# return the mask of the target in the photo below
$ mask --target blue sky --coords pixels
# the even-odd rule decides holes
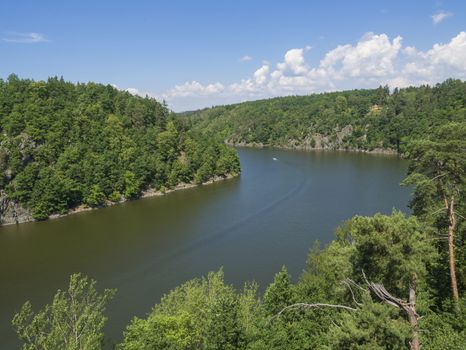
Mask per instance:
[[[396,86],[437,82],[449,77],[466,79],[466,1],[375,1],[253,1],[206,0],[136,1],[2,1],[0,5],[0,77],[5,78],[12,72],[24,78],[45,79],[49,76],[63,76],[66,80],[83,82],[92,81],[111,84],[131,92],[166,99],[172,109],[179,111],[226,103],[274,96],[377,86],[381,84]]]

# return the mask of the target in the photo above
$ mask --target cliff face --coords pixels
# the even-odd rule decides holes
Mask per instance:
[[[31,213],[29,209],[24,208],[18,203],[8,198],[4,191],[0,191],[0,225],[16,224],[30,221],[34,220]]]
[[[349,146],[345,143],[345,138],[353,135],[353,129],[352,125],[346,125],[345,127],[334,129],[332,134],[328,135],[310,132],[306,137],[300,140],[292,139],[288,140],[287,142],[275,144],[267,144],[252,142],[249,143],[244,141],[238,142],[234,142],[231,140],[225,140],[226,144],[233,146],[260,148],[268,146],[287,149],[310,150],[328,150],[349,151],[369,153],[386,154],[394,155],[398,153],[397,150],[384,148],[382,146],[370,149],[353,147]],[[366,135],[363,135],[361,140],[366,141]]]
[[[350,124],[339,130],[335,130],[334,137],[329,136],[316,133],[307,137],[304,141],[301,146],[304,148],[311,149],[332,150],[341,149],[343,145],[343,139],[347,136],[351,136],[353,132],[353,128]]]

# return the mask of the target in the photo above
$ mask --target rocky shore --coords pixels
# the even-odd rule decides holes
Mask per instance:
[[[1,190],[0,195],[0,226],[24,223],[27,222],[35,221],[30,210],[23,207],[17,202],[8,198],[5,192]],[[164,190],[157,190],[150,188],[142,193],[138,199],[158,196],[162,196],[175,191],[206,185],[233,178],[237,176],[232,175],[228,175],[225,177],[221,177],[217,176],[201,184],[189,183],[181,183],[172,188]],[[101,207],[90,207],[83,204],[70,210],[64,214],[54,214],[48,217],[50,219],[54,219],[78,213],[103,208]],[[128,199],[123,198],[118,202],[114,202],[108,201],[104,207],[112,206],[126,202]]]
[[[344,139],[354,134],[352,125],[347,125],[340,129],[334,129],[334,133],[333,136],[325,135],[318,133],[311,133],[301,140],[290,139],[286,143],[280,144],[265,144],[258,142],[237,142],[230,140],[226,140],[226,144],[235,147],[250,147],[255,148],[274,147],[274,148],[316,151],[343,151],[376,154],[396,155],[398,154],[397,150],[384,148],[382,146],[371,149],[353,148],[345,145]],[[365,141],[367,136],[364,135],[360,138]]]
[[[292,150],[318,151],[331,151],[352,152],[372,154],[395,155],[400,155],[396,150],[392,149],[376,148],[369,150],[365,149],[349,148],[336,147],[338,148],[326,147],[313,147],[307,144],[303,144],[296,141],[297,142],[292,142],[286,145],[272,145],[259,143],[255,143],[237,142],[239,143],[226,142],[227,145],[234,147],[262,148],[270,147],[272,148]]]

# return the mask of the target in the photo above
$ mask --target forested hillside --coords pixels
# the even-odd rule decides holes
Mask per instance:
[[[409,143],[405,149],[412,162],[405,183],[415,187],[410,207],[414,215],[408,216],[395,210],[391,215],[376,214],[372,217],[355,216],[336,229],[336,239],[323,249],[317,241],[310,251],[303,273],[295,284],[284,266],[278,273],[262,294],[255,283],[246,283],[240,291],[225,282],[223,271],[213,272],[204,278],[191,280],[167,293],[144,318],[134,317],[124,332],[122,342],[115,347],[121,350],[219,350],[299,350],[308,349],[363,350],[386,349],[463,350],[466,340],[466,219],[466,123],[448,123],[431,134]],[[106,306],[115,291],[109,289],[98,293],[94,282],[81,275],[72,275],[68,291],[58,291],[51,304],[36,312],[28,301],[15,316],[12,323],[25,349],[102,349],[105,337],[103,332]]]
[[[12,74],[6,81],[0,80],[0,167],[1,215],[4,221],[9,214],[12,222],[20,220],[19,211],[26,221],[31,214],[34,219],[46,219],[52,214],[62,214],[82,204],[92,208],[137,197],[150,188],[163,191],[180,183],[201,183],[217,176],[239,173],[239,161],[235,151],[225,146],[221,140],[213,136],[203,136],[189,129],[164,106],[153,99],[137,97],[108,85],[90,83],[84,84],[73,84],[57,78],[51,78],[46,81],[23,80]]]
[[[410,206],[414,215],[407,216],[395,210],[390,216],[377,214],[372,217],[355,216],[339,227],[334,241],[322,249],[317,242],[311,248],[305,268],[297,283],[293,283],[285,267],[278,273],[262,295],[257,285],[248,282],[241,291],[236,291],[224,282],[222,272],[212,273],[206,278],[189,282],[175,289],[165,296],[145,319],[135,318],[127,328],[120,349],[277,349],[404,349],[461,350],[466,342],[466,217],[466,123],[448,123],[433,132],[406,144],[406,153],[411,162],[405,184],[413,185],[414,191]]]
[[[185,116],[200,129],[209,130],[222,135],[227,142],[240,145],[242,144],[259,146],[266,145],[296,148],[371,150],[388,149],[398,151],[406,139],[413,139],[430,133],[440,126],[453,121],[459,122],[466,120],[466,83],[459,80],[448,80],[433,87],[424,86],[390,90],[386,87],[370,90],[357,90],[298,96],[282,97],[211,108],[189,113]]]
[[[210,109],[177,119],[170,115],[165,107],[152,100],[132,96],[108,86],[89,84],[73,85],[54,78],[44,83],[12,78],[1,83],[2,169],[4,173],[2,186],[9,197],[31,206],[36,217],[43,218],[81,203],[96,205],[124,196],[132,198],[148,187],[174,186],[181,181],[202,181],[210,177],[239,171],[235,152],[222,145],[223,138],[235,143],[263,143],[285,146],[292,140],[302,143],[312,133],[340,141],[331,147],[361,149],[382,148],[401,149],[411,161],[404,184],[412,186],[411,216],[394,210],[391,215],[355,216],[338,228],[334,240],[327,247],[312,246],[302,274],[295,284],[284,266],[262,294],[255,283],[246,283],[241,291],[225,283],[222,271],[211,273],[206,277],[189,281],[166,294],[144,318],[134,318],[127,327],[117,350],[166,349],[180,350],[201,349],[209,350],[396,349],[462,350],[466,341],[466,125],[466,84],[460,81],[449,80],[437,86],[402,89],[390,93],[387,89],[365,90],[300,97],[287,97]],[[94,282],[81,275],[72,275],[68,291],[58,291],[50,305],[36,312],[28,301],[11,321],[25,349],[102,349],[104,342],[105,309],[115,291],[98,292]],[[352,133],[341,138],[343,126]]]

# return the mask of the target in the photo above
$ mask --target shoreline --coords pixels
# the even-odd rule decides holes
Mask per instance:
[[[232,143],[226,142],[227,146],[238,147],[262,149],[267,148],[286,150],[310,151],[315,152],[341,152],[360,153],[378,155],[397,156],[403,158],[402,154],[393,149],[374,148],[372,150],[344,148],[320,148],[312,147],[305,145],[288,146],[270,145],[266,145],[258,143]]]
[[[53,214],[49,216],[46,220],[40,220],[45,222],[49,220],[53,220],[79,213],[97,210],[121,204],[129,201],[138,200],[146,198],[163,196],[176,191],[207,185],[235,178],[241,175],[239,174],[235,175],[229,174],[224,177],[222,176],[216,176],[205,182],[199,184],[191,183],[181,183],[172,188],[168,189],[164,191],[156,190],[154,188],[150,188],[145,191],[143,191],[139,197],[134,199],[123,199],[118,202],[107,201],[104,206],[94,207],[89,207],[83,204],[71,209],[65,214]],[[32,222],[40,222],[34,219],[32,220],[22,221],[17,223],[13,222],[10,223],[0,224],[0,227],[4,226],[15,225]]]

